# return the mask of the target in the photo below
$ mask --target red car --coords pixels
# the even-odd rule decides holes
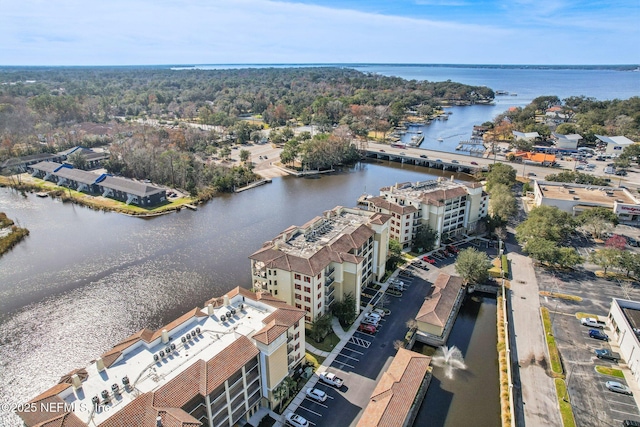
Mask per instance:
[[[424,256],[423,255],[422,260],[430,264],[435,264],[436,260],[428,256]]]
[[[457,247],[450,245],[449,244],[446,248],[448,251],[453,253],[456,254],[460,251],[459,250]]]
[[[358,327],[358,331],[370,334],[375,334],[377,331],[376,327],[372,325],[368,324],[360,324]]]
[[[478,165],[478,163],[474,161],[471,161],[470,164],[473,165]]]

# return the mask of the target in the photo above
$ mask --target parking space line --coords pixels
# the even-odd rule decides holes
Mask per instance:
[[[356,350],[345,346],[343,349],[344,351],[345,349],[358,354],[362,355],[365,353]]]
[[[359,361],[360,360],[353,357],[345,355],[341,353],[339,353],[338,356],[346,357],[347,358],[351,359],[355,361]]]
[[[314,411],[310,409],[303,406],[299,406],[299,408],[304,409],[309,412],[319,417],[323,417],[322,416],[321,414]]]
[[[319,402],[308,397],[305,397],[306,400],[308,400],[313,403],[323,407],[326,408],[328,408],[328,406],[323,404],[324,403]]]
[[[364,348],[369,348],[369,347],[371,344],[371,342],[370,342],[354,336],[351,336],[349,342]]]
[[[355,369],[355,366],[348,364],[344,362],[338,361],[340,360],[336,360],[333,362],[339,364],[344,367],[345,366]]]

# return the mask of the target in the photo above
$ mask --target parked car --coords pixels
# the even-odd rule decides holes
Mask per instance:
[[[630,420],[624,420],[622,424],[623,426],[624,427],[640,427],[640,421]]]
[[[428,256],[424,256],[423,255],[422,260],[430,264],[435,264],[436,260],[435,259]]]
[[[292,412],[290,412],[286,414],[285,419],[287,424],[296,427],[305,427],[309,426],[309,424],[308,420],[307,420],[301,416]]]
[[[418,157],[423,158],[428,158],[426,155],[422,154]]]
[[[379,320],[376,319],[371,317],[364,317],[361,322],[361,324],[371,325],[377,328],[379,324]]]
[[[319,402],[323,402],[327,400],[327,396],[326,392],[323,391],[316,388],[307,388],[306,391],[306,396],[314,400]]]
[[[452,245],[447,245],[446,248],[449,252],[451,252],[455,254],[459,253],[459,249],[456,247]]]
[[[375,308],[373,311],[373,312],[378,314],[382,317],[383,317],[387,314],[390,314],[390,310],[388,309],[386,309],[387,311],[385,312],[385,309],[384,309],[380,308]]]
[[[586,326],[598,328],[602,329],[606,326],[605,322],[599,320],[595,318],[591,318],[590,317],[586,318],[583,318],[580,320],[581,324]]]
[[[394,283],[389,285],[389,289],[395,290],[401,292],[406,290],[405,286],[400,284]]]
[[[455,160],[451,160],[452,163],[457,164],[459,163],[459,161],[454,159]]]
[[[608,341],[609,337],[599,329],[590,329],[589,332],[589,336],[592,338],[601,340],[606,341]]]
[[[599,359],[605,359],[610,360],[616,363],[618,362],[619,358],[618,354],[613,353],[606,349],[596,349],[594,351],[596,355]]]
[[[370,318],[378,321],[378,322],[380,321],[382,316],[379,314],[375,312],[370,312],[365,315],[365,318]]]
[[[471,161],[470,164],[472,165],[476,165],[477,167],[478,163],[474,161]]]
[[[377,332],[377,328],[374,325],[362,323],[358,326],[357,330],[368,334],[374,334]]]
[[[321,372],[323,373],[319,374],[319,379],[323,382],[334,387],[338,388],[342,387],[343,383],[344,383],[342,379],[338,377],[333,373],[325,372]]]
[[[401,280],[392,278],[392,279],[389,280],[389,283],[398,285],[403,286],[406,284],[402,281]]]
[[[633,394],[630,388],[623,384],[619,382],[615,381],[606,381],[605,386],[611,391],[624,394],[631,395]]]
[[[436,159],[435,162],[438,163],[442,163],[442,160],[440,159]]]

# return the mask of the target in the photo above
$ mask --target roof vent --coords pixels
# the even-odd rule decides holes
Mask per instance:
[[[162,343],[166,343],[170,340],[169,339],[168,333],[166,329],[163,329],[162,332]]]
[[[98,371],[99,372],[104,370],[105,368],[104,362],[102,358],[100,357],[99,356],[96,360],[96,367]]]
[[[156,421],[156,427],[163,427],[162,417],[161,416],[157,416]]]
[[[230,302],[229,303],[229,299],[228,295],[224,295],[223,300],[224,306],[228,306]]]
[[[210,316],[214,314],[214,311],[213,304],[208,304],[207,307],[207,314]]]
[[[81,388],[82,386],[82,382],[78,375],[77,374],[73,374],[71,377],[72,384],[75,389]]]

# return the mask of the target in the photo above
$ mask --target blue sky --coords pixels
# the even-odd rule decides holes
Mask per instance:
[[[0,65],[115,65],[273,63],[438,63],[463,64],[640,64],[640,0],[478,0],[371,0],[363,1],[303,0],[295,1],[241,0],[120,0],[99,1],[74,0],[3,0],[0,14]]]

